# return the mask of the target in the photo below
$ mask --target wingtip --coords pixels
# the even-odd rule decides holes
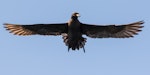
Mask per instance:
[[[138,21],[138,22],[131,23],[131,25],[138,25],[140,27],[138,28],[142,28],[145,27],[141,25],[145,23],[142,19],[142,21]]]
[[[15,24],[7,23],[3,23],[3,25],[18,25],[20,24]]]
[[[145,23],[143,19],[142,21],[139,21],[141,25]],[[142,29],[144,26],[141,26]]]
[[[142,29],[144,26],[141,26]]]
[[[2,24],[5,26],[3,27],[7,29],[5,30],[8,30],[6,25],[10,25],[7,23]]]
[[[9,23],[3,23],[3,25],[9,25]]]
[[[140,20],[142,21],[139,21],[139,23],[144,24],[145,23],[144,20]]]

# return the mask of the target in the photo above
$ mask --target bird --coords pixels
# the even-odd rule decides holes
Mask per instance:
[[[94,38],[128,38],[133,37],[138,34],[138,32],[142,31],[141,28],[143,28],[142,24],[144,24],[144,21],[139,21],[126,24],[117,25],[115,24],[106,25],[90,24],[83,23],[78,20],[78,19],[80,16],[78,12],[74,12],[71,16],[70,20],[68,22],[64,23],[45,24],[14,24],[4,23],[4,28],[5,26],[6,30],[9,30],[9,32],[14,34],[15,35],[23,36],[32,35],[51,35],[55,36],[62,35],[62,37],[66,46],[68,46],[68,52],[71,49],[75,51],[76,50],[80,50],[80,48],[83,48],[84,53],[85,52],[85,48],[84,47],[87,40],[83,35],[86,35],[87,37]]]

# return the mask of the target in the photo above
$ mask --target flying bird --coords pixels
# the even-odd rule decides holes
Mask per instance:
[[[47,24],[34,24],[30,25],[14,24],[4,23],[6,30],[8,30],[15,35],[25,36],[28,35],[52,35],[56,36],[58,35],[62,35],[64,42],[68,47],[68,51],[69,51],[71,47],[72,50],[78,50],[83,47],[84,53],[85,51],[84,47],[86,42],[86,38],[82,37],[82,35],[85,35],[91,38],[127,38],[134,37],[132,36],[139,34],[137,33],[141,31],[140,28],[144,27],[141,25],[145,22],[141,21],[140,21],[128,24],[118,25],[98,25],[82,23],[78,20],[79,15],[80,17],[79,13],[75,12],[76,13],[73,13],[70,20],[66,23]]]

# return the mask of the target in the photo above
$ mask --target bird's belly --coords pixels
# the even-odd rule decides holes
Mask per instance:
[[[68,31],[68,38],[72,40],[76,40],[81,38],[82,36],[81,31],[80,33],[79,29],[72,29]]]
[[[79,39],[83,36],[82,35],[81,33],[76,31],[77,32],[74,31],[72,32],[68,32],[68,39],[72,41],[74,41]]]

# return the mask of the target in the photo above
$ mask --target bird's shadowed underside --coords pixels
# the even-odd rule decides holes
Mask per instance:
[[[62,35],[64,40],[64,42],[68,48],[68,52],[70,48],[73,50],[80,50],[78,49],[83,48],[84,52],[85,52],[84,46],[86,41],[86,38],[82,37],[82,35],[85,35],[92,38],[125,38],[134,37],[132,36],[139,34],[137,33],[141,31],[140,27],[141,28],[144,26],[140,26],[145,22],[141,21],[140,21],[132,23],[120,25],[99,25],[89,24],[81,23],[78,19],[79,13],[73,13],[70,20],[66,23],[47,24],[40,24],[26,25],[10,24],[6,23],[4,24],[6,29],[10,31],[10,33],[12,33],[16,35],[24,36],[29,35],[54,35],[54,36],[58,35]]]
[[[67,47],[68,45],[68,51],[69,51],[71,47],[72,49],[73,50],[77,50],[75,49],[80,50],[78,49],[83,48],[84,53],[85,51],[84,46],[86,42],[86,38],[80,37],[82,38],[72,40],[68,38],[68,35],[63,35],[64,42],[66,45]]]

